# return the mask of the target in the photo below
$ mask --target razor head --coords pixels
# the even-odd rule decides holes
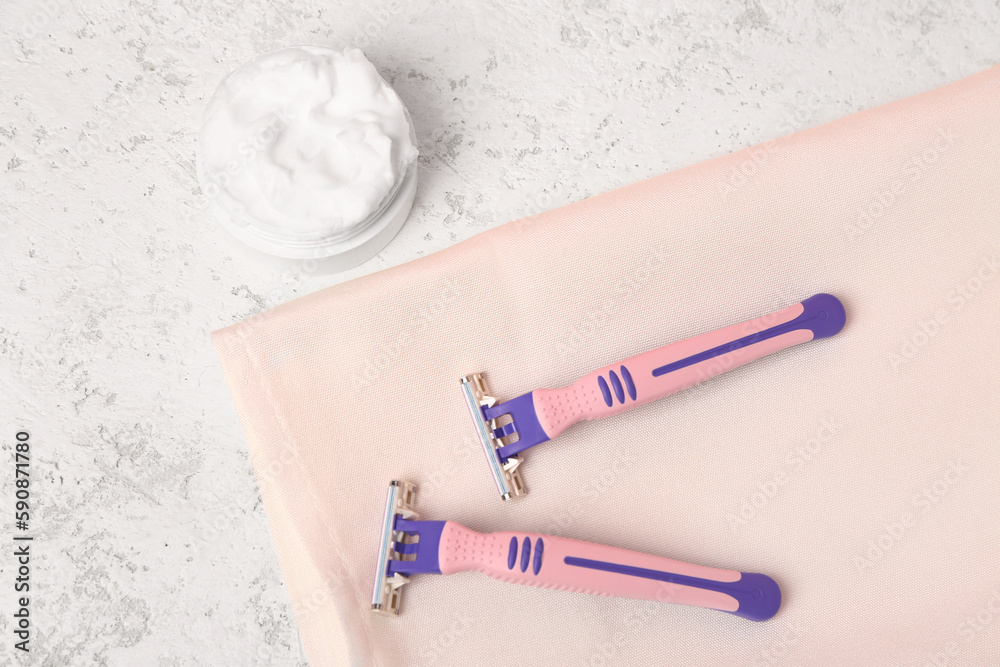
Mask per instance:
[[[416,495],[416,486],[412,483],[394,480],[389,485],[379,545],[377,568],[372,595],[371,608],[373,612],[388,615],[399,615],[402,588],[415,574],[441,574],[441,567],[439,558],[442,535],[447,521],[419,521],[414,510]]]
[[[517,437],[510,418],[505,415],[489,416],[487,410],[494,407],[497,402],[490,392],[481,373],[476,373],[460,378],[461,389],[474,425],[475,433],[487,460],[487,464],[501,498],[507,500],[514,496],[520,496],[527,493],[519,469],[522,459],[517,456],[503,456],[500,450],[508,444],[503,441],[508,438],[512,440]],[[506,425],[499,422],[504,416],[507,421]]]
[[[408,482],[394,480],[390,483],[387,495],[381,535],[379,545],[378,562],[373,589],[371,607],[373,612],[388,615],[398,615],[399,612],[402,586],[409,582],[409,578],[397,572],[390,572],[390,561],[398,557],[397,542],[403,543],[403,536],[396,533],[396,516],[401,516],[405,519],[417,518],[417,514],[413,509],[415,502],[416,486]]]

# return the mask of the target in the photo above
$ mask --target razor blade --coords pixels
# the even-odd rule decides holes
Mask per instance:
[[[501,427],[499,421],[504,413],[494,416],[490,416],[497,400],[491,396],[485,381],[481,374],[478,373],[461,378],[461,388],[474,425],[475,431],[486,458],[489,469],[502,499],[507,500],[513,496],[519,496],[527,492],[519,470],[521,459],[513,454],[504,455],[500,452],[506,444],[504,439],[517,440],[516,430],[512,419]]]
[[[374,612],[395,615],[399,613],[402,586],[409,582],[409,578],[391,566],[393,562],[407,561],[407,536],[396,527],[397,518],[402,517],[403,520],[414,519],[418,516],[413,509],[415,502],[415,486],[410,483],[392,480],[388,489],[379,548],[380,565],[377,570],[373,590],[371,607]]]
[[[418,520],[414,511],[416,488],[412,483],[394,481],[389,485],[379,545],[371,610],[382,615],[399,615],[403,587],[419,574],[449,574],[468,571],[477,571],[502,581],[540,588],[673,603],[720,610],[754,621],[763,621],[774,617],[782,603],[779,585],[766,575],[698,566],[666,558],[568,538],[521,531],[510,531],[481,534],[455,522]]]
[[[476,373],[461,378],[462,391],[489,469],[501,498],[505,500],[526,493],[520,470],[524,450],[556,437],[575,422],[612,416],[696,385],[722,373],[783,349],[812,340],[833,336],[843,328],[846,318],[844,307],[835,296],[821,293],[772,314],[663,346],[591,372],[570,386],[557,389],[537,389],[505,402],[498,402],[491,393],[482,374]]]

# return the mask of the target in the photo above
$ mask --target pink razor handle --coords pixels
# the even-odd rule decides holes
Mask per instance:
[[[567,388],[535,390],[533,396],[539,423],[549,438],[554,438],[574,422],[610,416],[667,396],[772,353],[817,338],[830,336],[840,331],[845,321],[845,312],[839,301],[831,295],[821,294],[769,315],[670,344],[594,371]]]
[[[538,389],[501,404],[481,395],[485,386],[480,375],[472,378],[480,384],[476,388],[464,377],[467,400],[480,429],[480,439],[488,441],[501,467],[525,449],[555,437],[575,422],[611,416],[664,397],[777,351],[815,339],[833,336],[844,327],[845,311],[837,297],[821,293],[775,313],[667,345],[591,372],[570,386],[557,389]],[[500,427],[497,420],[506,415],[510,417],[510,422]]]
[[[727,612],[755,621],[768,620],[776,614],[782,602],[779,586],[768,576],[693,565],[669,559],[566,538],[523,532],[499,532],[480,534],[452,521],[417,521],[414,509],[415,485],[393,480],[388,490],[371,609],[381,613],[398,614],[402,586],[416,574],[449,574],[465,571],[477,571],[499,580],[531,586],[599,595],[625,597],[709,608]]]
[[[764,575],[725,570],[689,564],[670,559],[567,538],[520,532],[499,532],[480,534],[448,520],[442,527],[439,561],[442,574],[473,570],[503,581],[537,587],[583,593],[667,602],[726,611],[753,621],[768,620],[776,614],[781,602],[780,589],[774,580]]]

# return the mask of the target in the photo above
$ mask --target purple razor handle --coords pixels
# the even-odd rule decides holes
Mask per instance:
[[[522,462],[521,452],[557,436],[573,423],[614,415],[693,386],[719,374],[783,349],[815,339],[833,336],[843,328],[846,317],[844,307],[835,296],[821,293],[775,313],[667,345],[594,371],[570,386],[557,389],[538,389],[500,404],[491,394],[482,375],[478,373],[461,378],[461,386],[477,435],[501,498],[505,500],[526,493],[519,467]]]
[[[392,481],[388,491],[377,560],[371,607],[377,613],[395,615],[399,613],[402,587],[415,575],[477,571],[502,581],[536,587],[601,595],[667,602],[720,610],[754,621],[768,620],[776,614],[781,604],[781,592],[775,581],[766,575],[699,566],[666,558],[568,538],[518,531],[481,534],[452,521],[419,521],[414,511],[415,487],[411,483]]]

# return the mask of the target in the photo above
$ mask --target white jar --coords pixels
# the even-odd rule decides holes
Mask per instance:
[[[416,190],[416,141],[410,116],[398,96],[357,48],[341,51],[319,46],[296,46],[264,54],[224,78],[213,96],[204,115],[198,158],[198,177],[211,209],[225,230],[259,255],[315,264],[324,271],[349,269],[374,256],[395,236],[409,213]]]

